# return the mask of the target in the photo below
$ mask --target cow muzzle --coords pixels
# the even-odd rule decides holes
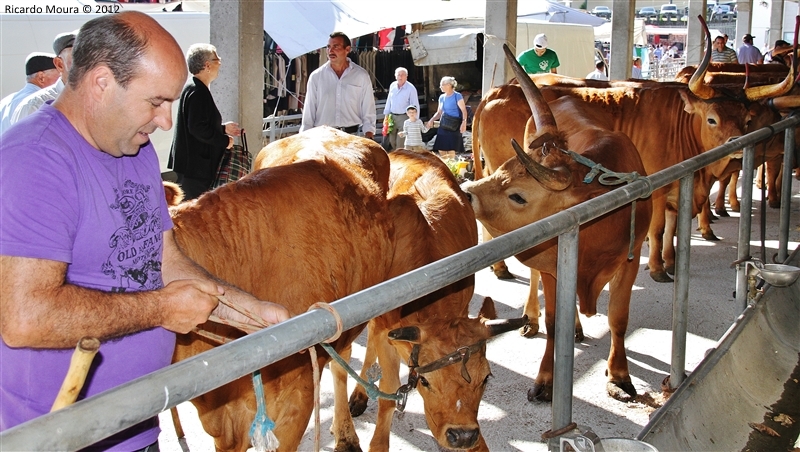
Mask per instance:
[[[446,432],[447,444],[454,449],[469,449],[475,446],[478,440],[480,433],[479,429],[450,428]]]

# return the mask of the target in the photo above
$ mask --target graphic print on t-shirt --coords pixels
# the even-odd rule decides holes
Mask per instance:
[[[127,290],[154,290],[161,287],[161,266],[160,257],[163,229],[158,205],[151,207],[151,200],[147,193],[151,190],[150,186],[126,180],[122,190],[114,189],[116,201],[109,207],[121,214],[124,224],[113,233],[108,242],[111,252],[102,269],[103,273],[116,280],[116,291],[123,292]]]

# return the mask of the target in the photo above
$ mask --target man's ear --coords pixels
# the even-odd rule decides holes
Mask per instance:
[[[100,65],[90,70],[86,77],[85,77],[89,84],[89,89],[92,96],[98,99],[105,95],[112,86],[116,84],[113,74],[108,66]]]
[[[65,63],[63,59],[59,56],[56,56],[53,61],[56,68],[59,72],[61,74],[64,72],[65,68]]]

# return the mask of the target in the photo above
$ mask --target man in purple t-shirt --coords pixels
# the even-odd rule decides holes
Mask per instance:
[[[81,395],[90,396],[170,364],[176,332],[185,334],[212,314],[240,321],[248,320],[216,303],[222,293],[274,324],[289,317],[285,308],[265,302],[213,278],[182,253],[175,242],[160,177],[158,161],[148,135],[158,128],[171,128],[171,108],[188,76],[181,49],[171,35],[146,14],[129,12],[97,18],[84,24],[74,45],[69,83],[56,101],[9,128],[0,144],[0,277],[0,431],[48,412],[67,370],[72,349],[82,336],[99,337],[103,343]],[[141,450],[158,442],[157,419],[152,419],[94,445],[96,449]]]

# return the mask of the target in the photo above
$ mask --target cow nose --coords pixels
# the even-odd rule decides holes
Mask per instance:
[[[479,433],[479,429],[455,429],[451,428],[446,431],[446,435],[449,446],[453,448],[464,449],[468,449],[474,446],[478,439]]]

